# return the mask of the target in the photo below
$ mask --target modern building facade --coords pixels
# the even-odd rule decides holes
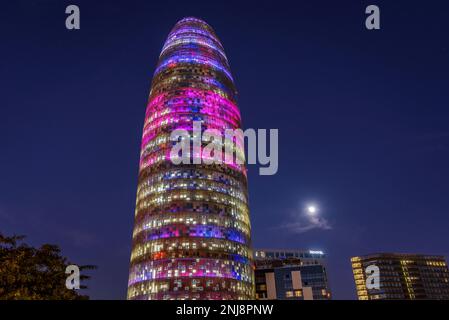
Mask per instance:
[[[412,254],[384,253],[377,253],[364,256],[354,257],[351,260],[354,277],[358,298],[360,300],[391,300],[395,299],[406,300],[424,299],[431,300],[449,299],[449,273],[447,264],[443,256]],[[375,275],[365,269],[371,266],[378,267],[378,286],[372,287],[373,282],[371,278]]]
[[[170,153],[175,142],[170,140],[171,133],[178,129],[185,129],[193,138],[193,122],[200,122],[202,132],[207,129],[215,129],[223,133],[225,129],[241,129],[240,113],[236,103],[236,90],[226,55],[220,42],[213,30],[207,23],[197,18],[189,17],[179,21],[170,32],[161,52],[151,87],[144,125],[142,141],[128,290],[128,299],[254,299],[254,265],[251,244],[246,169],[244,164],[231,163],[215,164],[195,164],[204,157],[204,153],[190,153],[191,164],[173,164]],[[234,149],[236,156],[243,157]]]
[[[256,281],[256,299],[264,300],[267,299],[272,300],[276,299],[281,300],[326,300],[331,298],[327,275],[325,254],[320,251],[280,250],[272,250],[256,250],[255,255],[256,269],[255,273]]]

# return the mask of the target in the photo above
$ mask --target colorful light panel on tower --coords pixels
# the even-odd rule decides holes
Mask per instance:
[[[128,291],[128,299],[254,299],[254,272],[251,245],[246,172],[245,165],[233,163],[213,164],[173,164],[170,159],[170,150],[175,142],[170,141],[170,134],[177,129],[186,129],[192,134],[193,121],[201,121],[202,130],[217,129],[222,133],[227,129],[237,129],[241,127],[240,113],[236,103],[236,90],[224,50],[213,30],[208,24],[198,18],[184,18],[177,23],[170,33],[163,47],[153,79],[145,119],[142,142]]]

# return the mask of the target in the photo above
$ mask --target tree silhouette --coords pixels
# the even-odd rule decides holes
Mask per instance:
[[[65,272],[67,266],[71,264],[66,257],[62,256],[60,248],[57,245],[45,244],[38,248],[32,247],[23,242],[25,236],[3,236],[0,232],[0,300],[86,300],[90,298],[86,295],[81,295],[75,290],[67,289],[65,282],[68,276]],[[80,271],[80,282],[91,277],[81,274],[82,270],[96,269],[96,266],[90,265],[79,266]],[[80,289],[88,288],[84,285],[80,285]]]

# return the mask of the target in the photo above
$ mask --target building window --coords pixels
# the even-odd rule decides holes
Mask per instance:
[[[294,293],[295,297],[302,297],[302,290],[295,290]]]
[[[258,289],[261,291],[266,291],[267,289],[266,284],[260,284]]]
[[[293,296],[293,291],[286,291],[286,295],[285,293],[286,297],[287,298],[292,298]]]

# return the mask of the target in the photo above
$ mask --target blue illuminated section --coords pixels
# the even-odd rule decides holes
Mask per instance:
[[[191,226],[181,225],[180,226],[164,227],[159,228],[154,230],[148,227],[142,230],[150,230],[147,237],[148,240],[153,240],[170,238],[183,237],[193,237],[206,238],[223,239],[243,244],[245,244],[248,240],[244,233],[232,228],[226,228],[214,225],[195,225]]]
[[[227,69],[227,68],[223,66],[218,62],[211,59],[204,58],[196,54],[179,54],[179,55],[164,61],[157,68],[155,72],[155,76],[162,71],[168,68],[173,67],[178,64],[182,64],[201,65],[211,67],[219,71],[224,73],[232,82],[233,80],[231,74]]]
[[[168,50],[178,45],[179,49],[195,49],[201,47],[201,46],[206,47],[217,52],[227,61],[227,58],[222,48],[215,42],[207,38],[201,38],[188,34],[183,34],[172,40],[166,42],[162,51],[161,54],[162,55]]]

